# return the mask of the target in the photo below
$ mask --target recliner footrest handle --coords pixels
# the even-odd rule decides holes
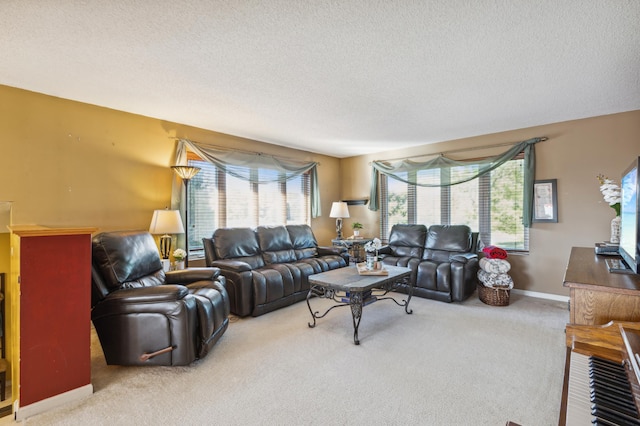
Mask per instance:
[[[175,346],[169,346],[169,347],[150,353],[145,353],[140,356],[140,360],[142,361],[146,361],[156,356],[173,351],[175,348]]]

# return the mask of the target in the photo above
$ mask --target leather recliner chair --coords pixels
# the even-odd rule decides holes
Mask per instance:
[[[186,365],[199,358],[203,358],[226,331],[229,321],[229,300],[225,285],[225,279],[218,268],[190,268],[185,270],[164,272],[155,242],[151,234],[145,231],[118,231],[101,233],[95,236],[92,242],[92,320],[103,349],[107,365]]]

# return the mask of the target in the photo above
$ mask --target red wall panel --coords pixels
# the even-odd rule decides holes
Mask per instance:
[[[24,406],[90,384],[90,292],[91,234],[74,235],[33,236],[21,238],[20,251],[20,405]]]

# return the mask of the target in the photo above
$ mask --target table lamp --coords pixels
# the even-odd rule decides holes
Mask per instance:
[[[163,234],[159,239],[160,247],[160,254],[162,258],[163,268],[166,272],[169,270],[170,262],[169,258],[172,246],[172,236],[169,234],[180,234],[185,232],[179,210],[166,210],[155,210],[153,214],[149,230],[150,234]]]
[[[330,218],[336,218],[336,225],[337,239],[339,240],[343,239],[342,236],[342,232],[343,218],[350,218],[348,207],[346,202],[333,202],[332,207],[330,213]]]

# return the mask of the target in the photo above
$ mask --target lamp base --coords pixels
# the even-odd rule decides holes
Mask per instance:
[[[170,253],[171,253],[172,239],[168,234],[164,234],[166,235],[161,236],[159,240],[160,248],[160,254],[163,260],[164,259],[169,259]]]
[[[342,234],[342,230],[343,222],[342,218],[337,218],[336,221],[336,226],[337,238],[335,239],[341,240],[343,239]]]

